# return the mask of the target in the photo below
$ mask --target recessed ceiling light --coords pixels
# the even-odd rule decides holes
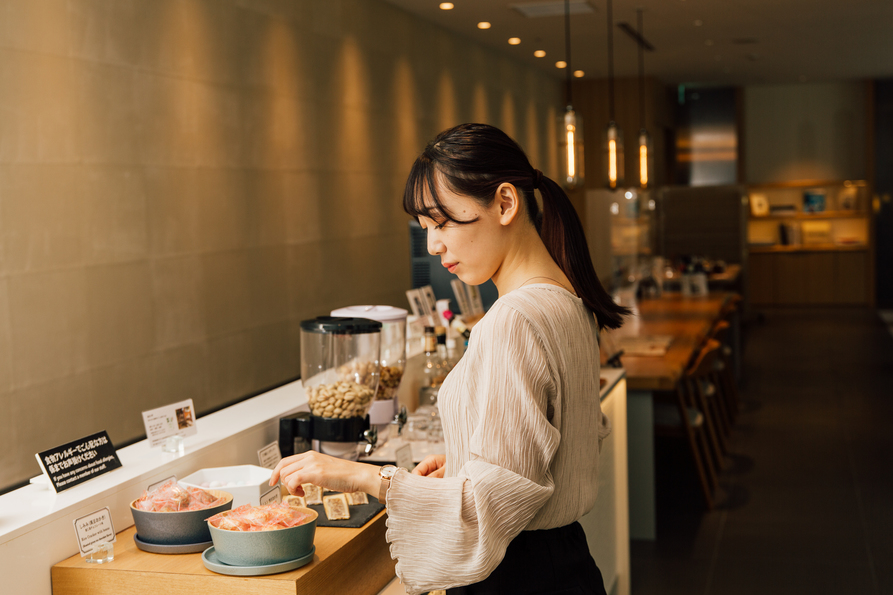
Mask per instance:
[[[491,28],[491,23],[484,21],[477,23],[477,27],[482,30]]]
[[[521,43],[521,39],[517,37],[513,37],[508,39],[508,43],[511,45],[518,45]]]
[[[565,61],[557,61],[555,64],[556,67],[561,69],[566,68],[567,65]]]
[[[538,58],[541,58],[546,56],[546,52],[543,50],[537,50],[534,52],[534,56]]]
[[[441,10],[450,10],[454,8],[454,4],[450,2],[441,2],[439,6]]]
[[[574,77],[579,78],[583,77],[585,73],[581,70],[577,70],[573,72]]]
[[[703,25],[703,21],[699,19],[696,19],[693,23],[694,26],[699,27]]]

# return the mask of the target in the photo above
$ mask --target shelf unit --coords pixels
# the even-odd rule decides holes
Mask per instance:
[[[748,187],[751,209],[758,200],[767,201],[770,207],[789,207],[785,213],[773,212],[759,216],[751,214],[748,218],[748,247],[750,270],[749,299],[753,305],[870,305],[873,301],[873,245],[869,185],[863,181],[824,181],[806,180]],[[824,196],[823,211],[803,212],[807,192],[814,196]],[[785,236],[789,243],[780,242]]]

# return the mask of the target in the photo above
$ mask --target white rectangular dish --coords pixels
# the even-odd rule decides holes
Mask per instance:
[[[207,489],[214,489],[233,494],[233,508],[246,504],[259,505],[260,496],[271,489],[268,483],[272,474],[272,470],[253,465],[239,465],[233,466],[202,469],[183,478],[178,481],[181,485]]]

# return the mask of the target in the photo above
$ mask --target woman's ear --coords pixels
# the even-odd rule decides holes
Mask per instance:
[[[496,189],[495,205],[498,209],[499,222],[503,225],[509,225],[516,217],[519,213],[521,208],[520,196],[516,187],[509,183],[503,183]]]

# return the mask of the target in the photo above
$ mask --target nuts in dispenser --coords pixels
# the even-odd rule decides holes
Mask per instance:
[[[307,388],[306,392],[310,408],[313,415],[330,418],[347,418],[364,415],[373,396],[373,390],[366,386],[352,381],[340,381],[332,384],[323,384]]]
[[[379,384],[374,400],[389,400],[395,398],[397,389],[401,381],[404,371],[401,367],[393,366],[382,366]]]

